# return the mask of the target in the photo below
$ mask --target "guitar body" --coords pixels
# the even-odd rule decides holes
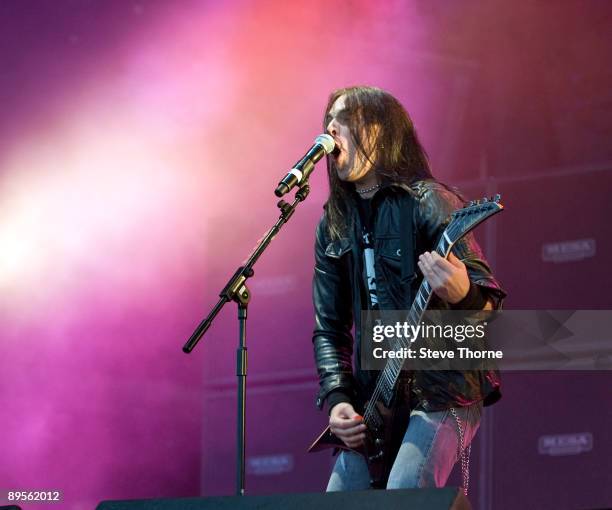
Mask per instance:
[[[321,433],[309,448],[308,452],[315,452],[329,449],[349,451],[361,455],[367,464],[370,475],[370,486],[374,489],[385,489],[388,478],[408,426],[410,410],[407,404],[399,403],[390,409],[385,407],[382,403],[376,403],[376,412],[380,421],[375,426],[369,425],[366,434],[366,440],[363,446],[356,448],[351,448],[347,446],[336,436],[332,433],[329,426]]]

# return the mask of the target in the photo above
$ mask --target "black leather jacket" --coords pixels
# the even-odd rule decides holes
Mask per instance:
[[[320,409],[331,392],[348,396],[351,401],[370,383],[375,375],[359,368],[360,314],[352,311],[368,307],[362,305],[361,267],[363,254],[359,247],[357,233],[361,231],[356,201],[351,208],[348,224],[353,226],[347,236],[333,241],[329,238],[325,213],[316,229],[315,266],[313,281],[313,301],[315,313],[315,326],[313,337],[316,364],[320,382],[317,405]],[[420,283],[419,275],[402,273],[403,257],[415,257],[415,253],[402,253],[401,228],[407,219],[400,216],[406,209],[404,200],[414,200],[412,219],[417,254],[434,248],[445,227],[451,213],[462,206],[462,202],[457,195],[435,180],[416,181],[410,186],[389,184],[381,188],[372,198],[372,214],[374,229],[374,251],[377,292],[380,309],[409,309],[415,289]],[[490,405],[500,398],[500,381],[497,371],[416,371],[410,399],[427,412],[484,401],[484,405]],[[469,234],[454,246],[453,253],[467,265],[469,277],[492,303],[499,309],[505,294],[492,274],[473,235]],[[447,308],[448,304],[434,296],[428,308]],[[351,332],[354,324],[356,340],[355,371],[352,366],[353,340]]]

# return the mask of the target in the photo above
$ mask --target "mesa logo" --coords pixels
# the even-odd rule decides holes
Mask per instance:
[[[591,451],[593,447],[593,435],[589,432],[584,433],[555,435],[540,436],[538,443],[538,453],[542,455],[560,456],[563,455],[575,455],[586,452]]]
[[[279,455],[258,456],[254,456],[247,459],[247,472],[256,475],[275,475],[292,471],[294,467],[294,459],[292,454],[277,454]]]
[[[264,295],[268,296],[275,295],[284,294],[294,289],[297,285],[297,277],[293,275],[280,275],[274,276],[252,280],[250,284],[251,289],[259,295]]]
[[[542,244],[542,260],[545,262],[553,262],[557,263],[561,262],[576,261],[595,256],[596,252],[596,241],[592,238],[586,238],[588,239],[570,240],[561,242]]]

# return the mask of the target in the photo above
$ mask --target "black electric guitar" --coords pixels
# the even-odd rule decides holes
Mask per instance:
[[[361,454],[366,460],[370,474],[372,488],[384,488],[407,426],[410,412],[407,398],[398,398],[394,400],[404,360],[396,358],[388,358],[384,369],[380,371],[372,394],[368,400],[362,403],[357,403],[356,408],[362,411],[363,420],[367,428],[365,444],[357,449],[349,448],[331,432],[328,426],[309,448],[309,453],[329,448],[337,448]],[[497,194],[494,198],[471,202],[465,207],[454,212],[435,249],[440,256],[447,258],[454,244],[488,218],[503,210],[503,206],[500,202],[501,196]],[[407,323],[416,326],[421,321],[432,294],[432,288],[424,278],[409,311]],[[407,347],[403,345],[398,343],[397,347]]]

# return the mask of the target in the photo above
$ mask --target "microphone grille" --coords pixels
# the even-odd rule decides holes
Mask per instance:
[[[335,142],[333,137],[327,134],[321,134],[315,138],[315,143],[322,145],[326,154],[330,154],[335,148]]]

